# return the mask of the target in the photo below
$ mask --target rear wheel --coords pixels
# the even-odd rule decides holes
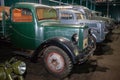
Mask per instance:
[[[44,56],[43,57],[45,66],[48,71],[52,74],[57,77],[62,78],[66,77],[71,71],[73,64],[72,66],[72,62],[69,57],[66,53],[67,52],[65,52],[61,49],[59,47],[53,46],[49,46],[51,47],[46,48],[44,52]]]

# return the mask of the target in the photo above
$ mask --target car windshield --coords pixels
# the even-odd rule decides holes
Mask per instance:
[[[56,10],[55,10],[51,8],[37,8],[36,11],[37,16],[38,20],[53,19],[57,19],[57,15]]]
[[[91,19],[92,15],[90,11],[86,9],[84,9],[85,13],[87,19]]]
[[[80,13],[76,13],[76,16],[78,20],[81,19],[85,19],[85,16]]]

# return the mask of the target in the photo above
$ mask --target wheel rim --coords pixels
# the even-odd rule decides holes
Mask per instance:
[[[64,69],[64,64],[65,66],[64,59],[59,53],[53,52],[51,53],[49,53],[46,59],[46,62],[48,67],[51,71],[56,72],[58,73],[63,71]]]

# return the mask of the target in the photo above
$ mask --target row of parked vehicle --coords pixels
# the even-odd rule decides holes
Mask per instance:
[[[13,53],[28,57],[33,62],[38,62],[38,59],[41,58],[43,59],[44,65],[48,72],[52,74],[57,77],[62,78],[66,77],[71,71],[74,65],[74,64],[83,63],[87,60],[88,60],[90,56],[92,56],[96,48],[96,43],[100,43],[104,40],[106,35],[109,31],[107,27],[106,26],[110,24],[105,21],[100,19],[93,19],[91,10],[85,7],[81,6],[50,6],[39,4],[31,3],[22,2],[12,5],[11,7],[6,10],[6,7],[1,7],[0,14],[0,23],[1,21],[0,30],[0,35],[1,39],[8,40],[16,47],[16,51]]]
[[[99,43],[105,40],[105,37],[108,32],[109,34],[109,30],[115,29],[114,28],[114,21],[115,23],[114,19],[106,17],[104,17],[100,16],[100,12],[95,11],[91,10],[86,7],[82,6],[53,6],[53,9],[54,7],[57,11],[59,16],[59,18],[62,24],[84,24],[88,26],[91,31],[92,36],[94,37],[97,43]]]

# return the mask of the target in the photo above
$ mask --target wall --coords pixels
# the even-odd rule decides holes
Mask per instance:
[[[110,13],[111,17],[112,17],[117,20],[120,21],[120,5],[118,6],[112,6],[110,9]]]
[[[120,5],[115,5],[117,6],[110,5],[109,10],[109,17],[116,19],[114,20],[119,20],[120,22]],[[106,16],[107,14],[107,6],[105,5],[97,5],[96,8],[97,11],[101,11],[103,14],[101,15]]]
[[[4,0],[0,0],[0,5],[3,6],[4,6]]]
[[[92,7],[93,10],[100,11],[104,14],[102,15],[106,15],[107,13],[107,6],[105,5],[96,5],[96,8],[93,3],[91,8],[91,3],[92,2],[88,1],[88,5],[86,5],[86,1],[84,0],[82,0],[82,5],[89,7],[91,9]],[[120,20],[120,8],[119,10],[120,6],[120,5],[115,5],[117,6],[110,5],[110,12],[109,13],[110,17],[111,17],[117,20]],[[5,6],[10,6],[15,3],[18,2],[30,2],[39,3],[40,0],[4,0],[5,4]],[[60,5],[57,3],[55,3],[48,0],[41,0],[42,4],[49,5]],[[72,2],[73,0],[61,0],[61,3],[62,2],[72,4]],[[74,3],[75,5],[79,5],[80,4],[80,0],[74,0]],[[56,0],[59,1],[60,1],[60,0]]]
[[[16,3],[17,2],[30,2],[39,3],[39,0],[4,0],[5,6],[11,6],[11,5]]]

